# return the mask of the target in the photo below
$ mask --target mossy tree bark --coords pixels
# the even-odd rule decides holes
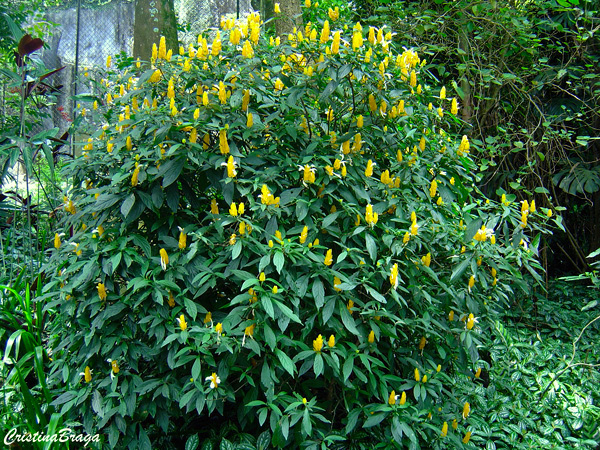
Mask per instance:
[[[165,36],[167,45],[167,49],[172,49],[174,53],[178,51],[177,24],[173,0],[137,0],[135,7],[134,42],[134,47],[133,52],[135,57],[145,61],[149,61],[151,57],[153,43],[158,44],[161,36]]]
[[[275,14],[276,20],[275,27],[277,36],[284,37],[293,31],[293,27],[299,27],[302,25],[301,6],[300,0],[281,0],[279,1],[281,13]]]

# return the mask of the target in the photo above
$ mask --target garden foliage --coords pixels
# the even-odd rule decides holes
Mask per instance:
[[[305,13],[316,19],[284,40],[266,37],[256,14],[238,22],[224,21],[220,30],[199,36],[197,45],[172,51],[158,44],[150,68],[127,57],[108,62],[103,79],[90,82],[96,96],[80,97],[89,140],[65,172],[75,181],[65,196],[64,215],[46,271],[54,277],[44,288],[52,313],[52,383],[66,388],[52,404],[91,433],[102,433],[111,444],[142,449],[145,445],[207,438],[209,429],[228,424],[280,447],[345,441],[434,447],[457,446],[482,439],[472,421],[481,407],[471,394],[483,375],[477,345],[489,328],[487,318],[507,305],[518,289],[529,289],[524,272],[539,280],[536,248],[551,211],[508,193],[499,201],[486,199],[476,188],[468,138],[451,132],[461,124],[451,90],[431,87],[421,68],[426,64],[414,50],[397,51],[391,44],[392,31],[351,25],[338,10],[321,11],[307,5]]]

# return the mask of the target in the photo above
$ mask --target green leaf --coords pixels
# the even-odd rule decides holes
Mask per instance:
[[[373,415],[369,415],[367,419],[363,425],[363,428],[367,428],[375,426],[382,422],[387,416],[387,414],[385,413],[378,413]]]
[[[343,376],[344,381],[347,381],[352,372],[354,365],[354,358],[355,357],[351,356],[344,362],[342,370]]]
[[[162,165],[161,166],[158,176],[163,176],[163,181],[162,185],[164,189],[169,186],[176,181],[180,174],[184,166],[185,162],[185,158],[176,158],[169,161]]]
[[[354,409],[348,414],[347,419],[347,423],[345,429],[346,434],[350,434],[354,429],[355,428],[358,421],[358,419],[361,413],[361,410],[357,408],[358,409]]]
[[[365,236],[366,243],[366,247],[370,257],[373,262],[376,262],[377,258],[377,245],[375,240],[371,235],[367,233]]]
[[[199,439],[198,434],[194,434],[189,437],[186,442],[185,446],[185,450],[196,450],[199,445]]]
[[[275,353],[280,361],[281,365],[290,375],[294,376],[295,370],[295,366],[291,358],[282,351],[279,349],[275,349]]]
[[[350,314],[346,306],[342,302],[340,305],[340,315],[343,323],[346,329],[352,333],[358,336],[360,334],[355,324],[354,320]]]
[[[313,369],[315,374],[315,377],[317,377],[323,372],[324,366],[324,360],[322,355],[318,352],[317,351],[313,365]]]
[[[223,440],[222,438],[220,445],[219,450],[234,450],[234,447],[232,443],[228,440],[224,438]]]
[[[280,274],[284,264],[285,260],[285,258],[283,253],[284,252],[276,250],[274,254],[273,259],[273,263],[278,273]]]
[[[371,287],[366,285],[365,286],[365,287],[367,291],[373,298],[381,303],[387,303],[387,301],[384,296]]]
[[[233,260],[237,259],[240,254],[242,250],[243,245],[241,240],[237,240],[232,249],[232,260]]]
[[[318,277],[314,280],[312,288],[312,292],[315,302],[317,309],[321,309],[324,303],[325,295],[324,287],[322,282]]]
[[[483,220],[479,218],[472,220],[469,224],[468,223],[465,231],[464,240],[466,242],[470,242],[474,239],[473,238],[477,232],[481,227],[483,223]]]
[[[266,450],[269,448],[271,440],[271,436],[269,432],[268,431],[264,431],[264,432],[260,434],[256,442],[256,449],[259,450]]]
[[[450,283],[453,283],[456,279],[460,278],[465,271],[470,265],[471,259],[467,258],[464,260],[454,269],[450,278]]]
[[[293,321],[301,324],[302,322],[301,321],[296,314],[294,314],[292,310],[288,307],[280,302],[276,300],[273,300],[273,302],[283,313],[288,318]]]
[[[135,203],[135,195],[132,193],[125,199],[121,206],[121,213],[126,219]]]

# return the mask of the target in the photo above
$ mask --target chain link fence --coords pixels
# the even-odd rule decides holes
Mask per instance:
[[[47,21],[54,24],[50,35],[46,37],[46,45],[41,55],[41,60],[48,71],[64,66],[64,69],[50,78],[50,84],[61,87],[54,105],[50,109],[49,114],[51,118],[44,121],[44,128],[56,126],[65,131],[73,120],[76,103],[72,100],[75,95],[88,92],[90,84],[81,81],[86,76],[93,78],[99,73],[98,69],[105,67],[107,56],[121,53],[132,56],[133,52],[135,26],[153,26],[153,24],[135,24],[135,0],[69,0],[61,3],[60,1],[52,8],[47,10],[44,16]],[[209,28],[218,26],[222,16],[243,17],[255,9],[250,0],[174,0],[174,8],[177,20],[178,41],[185,46],[192,42],[196,42],[198,34]],[[4,81],[0,87],[0,113],[5,114],[7,87]],[[146,2],[150,8],[155,8],[157,0],[136,0]]]

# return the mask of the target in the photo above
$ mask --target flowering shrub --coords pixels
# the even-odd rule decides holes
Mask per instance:
[[[539,279],[535,251],[549,211],[536,209],[533,198],[518,204],[514,195],[504,194],[500,202],[484,199],[475,186],[469,139],[451,134],[459,105],[440,90],[426,86],[426,63],[413,51],[393,52],[391,31],[346,24],[341,11],[320,12],[311,6],[310,12],[324,17],[282,40],[264,37],[257,14],[237,23],[225,21],[210,44],[206,35],[176,55],[159,43],[148,71],[130,59],[111,62],[85,117],[91,137],[67,170],[75,183],[66,195],[62,242],[59,235],[47,271],[57,275],[46,289],[54,315],[54,383],[68,386],[54,404],[83,423],[86,430],[103,433],[110,443],[139,448],[166,435],[170,442],[208,436],[207,427],[228,424],[280,446],[339,441],[397,443],[440,447],[478,440],[477,402],[470,392],[483,376],[477,349],[489,315],[508,304],[515,288],[529,288],[522,270]]]

